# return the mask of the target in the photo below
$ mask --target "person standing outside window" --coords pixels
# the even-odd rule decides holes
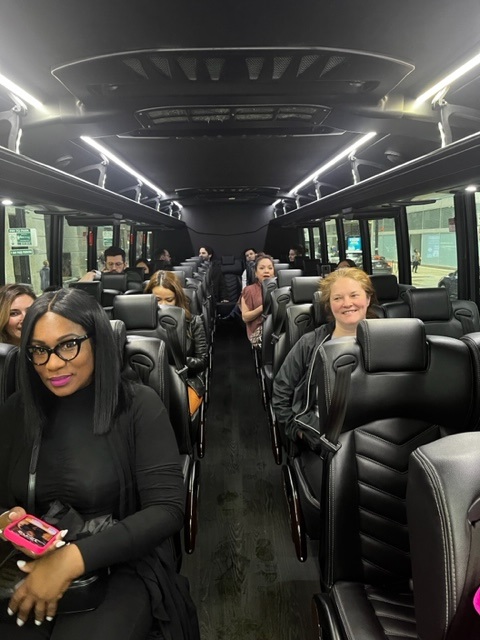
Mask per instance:
[[[418,269],[418,267],[421,263],[421,256],[419,251],[415,248],[413,251],[412,258],[412,273],[417,273]]]

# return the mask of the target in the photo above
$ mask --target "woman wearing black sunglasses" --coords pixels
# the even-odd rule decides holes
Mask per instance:
[[[69,543],[23,565],[24,579],[0,615],[0,637],[4,640],[12,638],[88,639],[113,638],[127,640],[143,640],[158,617],[167,617],[163,629],[176,638],[196,638],[195,612],[185,593],[183,600],[171,595],[165,598],[165,591],[178,593],[169,538],[182,527],[184,502],[183,479],[175,437],[164,405],[152,389],[129,383],[120,376],[120,357],[108,318],[96,301],[81,290],[62,290],[41,296],[31,307],[24,321],[20,351],[20,389],[0,409],[0,529],[26,513],[34,460],[36,464],[34,515],[42,518],[56,501],[74,508],[86,522],[108,515],[115,524],[86,537],[70,538],[71,531],[64,538]],[[59,602],[73,580],[82,574],[110,567],[105,599],[95,610],[71,615],[56,615]],[[191,614],[193,631],[185,631],[188,610]],[[173,604],[166,612],[163,603],[169,601]],[[32,453],[38,447],[38,461]]]

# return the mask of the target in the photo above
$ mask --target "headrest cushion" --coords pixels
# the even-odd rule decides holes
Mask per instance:
[[[291,288],[292,294],[292,300],[294,304],[311,303],[313,300],[314,293],[319,289],[319,276],[304,276],[302,277],[297,277],[292,280]]]
[[[285,269],[283,270],[279,270],[277,274],[278,286],[281,287],[290,286],[293,278],[296,277],[300,277],[304,274],[301,269]]]
[[[400,318],[398,319],[380,319],[364,320],[360,322],[357,328],[357,340],[362,350],[365,370],[371,373],[390,371],[425,371],[428,361],[428,349],[424,325],[418,318]]]
[[[127,330],[144,329],[155,329],[157,326],[157,312],[158,306],[156,298],[153,294],[139,294],[128,296],[117,296],[114,301],[114,308],[113,312],[114,318],[123,321]]]
[[[374,275],[370,277],[375,290],[377,298],[380,303],[383,301],[390,301],[397,300],[400,295],[398,283],[396,276],[392,274],[393,275]]]
[[[430,321],[447,321],[451,319],[452,315],[451,303],[446,289],[442,288],[430,288],[426,289],[414,289],[408,290],[405,294],[405,298],[410,307],[412,316],[420,319],[425,322]]]

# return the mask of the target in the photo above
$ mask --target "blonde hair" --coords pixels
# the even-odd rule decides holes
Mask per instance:
[[[343,278],[348,278],[353,280],[358,283],[370,298],[367,311],[367,318],[377,318],[376,314],[370,308],[372,304],[377,304],[376,292],[369,276],[363,270],[352,267],[346,267],[337,269],[324,278],[320,280],[319,287],[321,294],[321,300],[327,314],[328,320],[333,320],[333,315],[331,310],[330,301],[332,286],[339,280]]]
[[[175,296],[175,306],[185,309],[185,316],[188,322],[190,320],[192,315],[190,309],[189,301],[183,290],[180,281],[174,272],[161,270],[154,273],[151,277],[145,289],[145,293],[152,293],[154,288],[158,286],[163,287],[173,292]]]

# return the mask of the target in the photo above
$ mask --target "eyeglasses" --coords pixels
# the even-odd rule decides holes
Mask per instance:
[[[26,353],[28,358],[34,365],[41,366],[46,365],[53,353],[65,362],[71,361],[77,357],[80,351],[82,343],[90,338],[92,336],[86,335],[61,342],[52,348],[34,345],[26,347]]]
[[[123,266],[125,264],[122,260],[122,262],[106,262],[106,266],[110,269],[116,267],[118,268]]]

